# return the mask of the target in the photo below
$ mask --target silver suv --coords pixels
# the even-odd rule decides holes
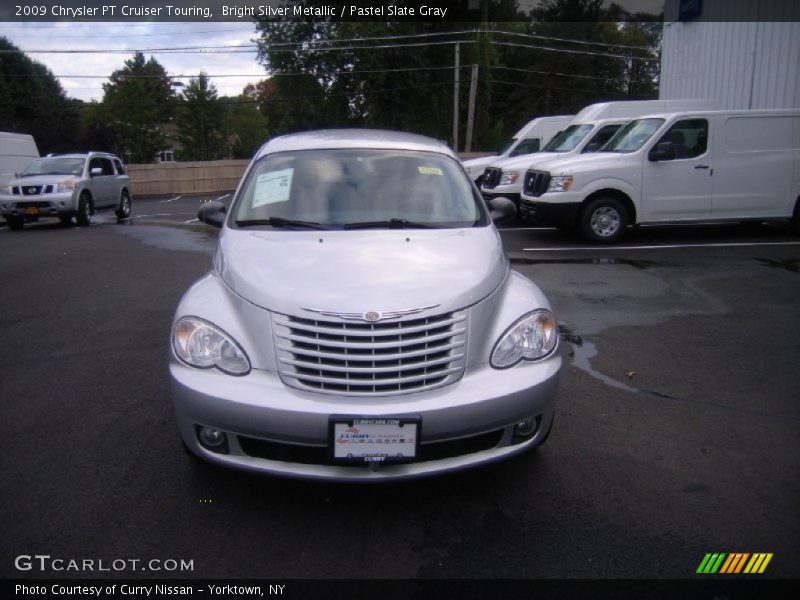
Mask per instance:
[[[79,226],[88,226],[95,211],[114,208],[119,222],[130,216],[132,198],[130,180],[120,159],[112,154],[95,152],[77,154],[50,155],[36,160],[29,165],[11,181],[0,186],[0,211],[12,230],[21,230],[26,221],[35,221],[44,217],[57,217],[65,224],[70,223],[73,217]]]

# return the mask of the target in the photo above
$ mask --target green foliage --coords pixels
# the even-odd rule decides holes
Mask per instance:
[[[142,53],[138,52],[130,59],[125,61],[123,68],[113,72],[108,83],[103,85],[104,93],[103,103],[106,109],[106,117],[116,133],[116,152],[130,163],[147,163],[152,162],[157,152],[163,149],[165,142],[165,136],[160,125],[167,122],[172,114],[174,99],[171,81],[162,65],[151,56],[147,61]]]
[[[261,145],[265,142],[267,135],[267,120],[256,104],[256,98],[246,96],[247,88],[244,93],[236,98],[222,98],[221,102],[225,107],[225,113],[223,123],[223,130],[230,145],[230,154],[233,159],[250,159]],[[255,86],[250,85],[249,89],[254,90]]]
[[[55,76],[43,65],[30,59],[4,37],[0,37],[0,67],[0,131],[32,134],[41,153],[74,151],[75,138],[79,128],[79,117]]]
[[[210,83],[207,75],[201,72],[197,78],[192,78],[184,89],[177,109],[176,122],[180,147],[177,153],[180,160],[216,160],[228,156],[228,149],[223,134],[223,122],[226,111],[218,98],[216,87]]]

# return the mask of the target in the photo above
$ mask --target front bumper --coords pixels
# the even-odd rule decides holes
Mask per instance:
[[[468,370],[459,382],[437,389],[393,396],[371,397],[341,396],[308,392],[285,386],[276,373],[256,370],[243,377],[232,377],[215,370],[199,370],[186,366],[173,357],[170,367],[175,413],[183,441],[192,452],[213,463],[244,470],[299,477],[351,481],[399,479],[457,470],[498,460],[524,451],[540,443],[546,435],[552,422],[561,366],[560,352],[557,348],[551,357],[541,362],[520,364],[511,369],[497,370],[485,365]],[[371,417],[416,416],[421,418],[419,461],[401,464],[359,464],[342,466],[328,462],[330,416],[343,414]],[[228,454],[212,452],[199,444],[197,437],[198,426],[210,426],[226,433]],[[521,439],[514,436],[514,424],[531,416],[538,417],[538,427],[532,436]]]
[[[11,216],[32,217],[43,217],[72,216],[77,211],[72,191],[62,193],[51,193],[26,196],[20,195],[0,195],[0,213],[5,217]]]
[[[577,222],[581,206],[580,202],[557,203],[533,201],[523,196],[520,202],[520,217],[525,220],[533,224],[548,226],[574,226]]]

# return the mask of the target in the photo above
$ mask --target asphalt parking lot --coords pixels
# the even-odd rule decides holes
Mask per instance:
[[[3,415],[0,577],[104,576],[108,574],[18,571],[13,557],[36,553],[71,559],[192,559],[193,571],[167,573],[173,578],[692,578],[705,552],[774,553],[764,577],[797,578],[800,547],[800,377],[800,238],[777,226],[710,226],[642,228],[613,248],[591,246],[551,229],[505,228],[501,234],[514,267],[538,283],[549,296],[561,324],[565,367],[553,434],[540,451],[479,470],[432,479],[383,485],[335,485],[254,476],[199,466],[183,455],[171,414],[166,370],[170,319],[182,292],[209,268],[217,233],[194,219],[202,199],[187,197],[135,201],[131,222],[117,226],[112,214],[101,215],[86,230],[46,220],[13,233],[0,223],[0,312]],[[165,572],[111,572],[116,577],[164,577]]]

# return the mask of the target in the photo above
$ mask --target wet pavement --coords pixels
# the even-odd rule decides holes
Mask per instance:
[[[272,479],[204,468],[183,456],[171,416],[166,371],[168,331],[173,308],[186,288],[209,268],[217,231],[195,221],[202,198],[164,198],[135,202],[131,222],[117,226],[113,214],[99,215],[88,230],[45,221],[12,233],[0,224],[0,320],[5,342],[0,352],[6,430],[0,479],[3,490],[0,577],[23,577],[9,557],[38,551],[66,557],[194,558],[196,570],[176,577],[321,577],[692,578],[705,552],[773,552],[768,576],[797,578],[800,547],[800,378],[796,377],[800,356],[800,239],[779,226],[724,226],[640,228],[614,248],[588,246],[580,239],[550,229],[505,228],[501,233],[513,267],[535,281],[547,293],[559,320],[565,366],[554,431],[541,451],[476,471],[399,485],[343,486]],[[155,577],[163,574],[121,573],[116,575]]]

